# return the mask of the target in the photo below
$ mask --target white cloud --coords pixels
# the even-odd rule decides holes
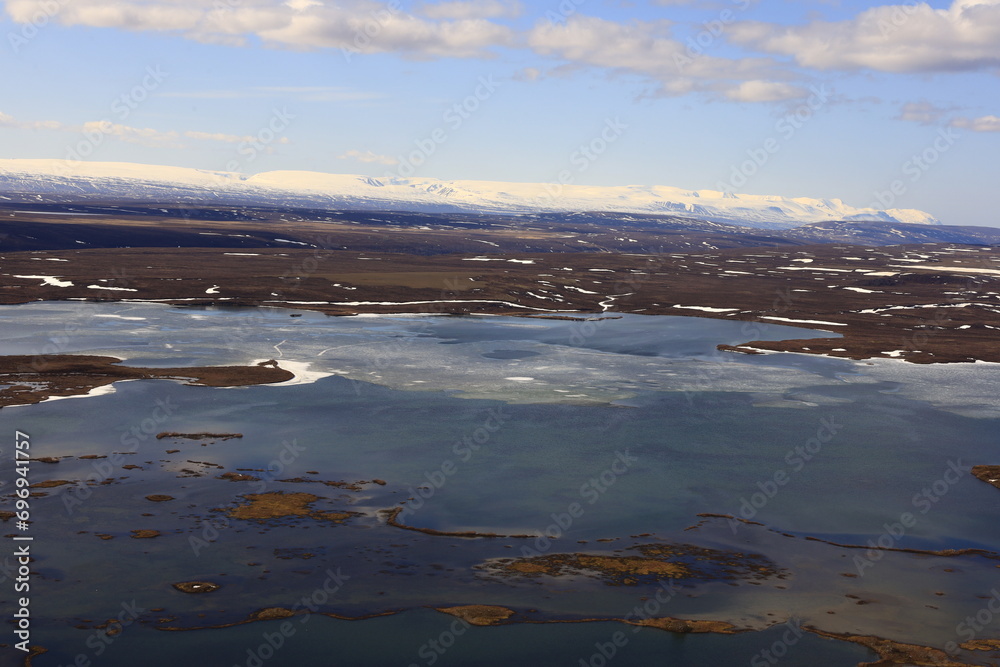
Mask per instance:
[[[1000,117],[993,115],[989,115],[971,119],[962,117],[953,119],[950,123],[952,127],[970,130],[976,132],[1000,132]]]
[[[103,0],[75,0],[64,5],[53,20],[63,24],[140,31],[168,31],[196,41],[243,46],[259,42],[268,47],[292,49],[340,49],[349,59],[357,54],[393,53],[412,58],[490,58],[501,48],[527,49],[542,57],[564,60],[560,72],[587,67],[637,75],[656,83],[658,94],[679,95],[702,91],[721,99],[785,99],[793,90],[786,82],[791,76],[771,58],[722,58],[693,52],[670,34],[670,21],[620,23],[573,13],[557,24],[545,20],[528,29],[516,30],[502,21],[520,14],[521,3],[498,0],[449,0],[419,4],[418,15],[401,11],[398,4],[367,0],[341,0],[335,3],[312,0],[243,0],[209,4],[195,0],[124,0],[110,4]],[[330,88],[287,92],[308,100],[336,102],[370,100],[368,94]],[[7,12],[16,22],[28,22],[52,0],[8,0]],[[236,98],[249,93],[239,91],[164,93],[173,96]],[[545,65],[531,62],[519,76],[537,79]],[[749,80],[757,90],[738,87]],[[770,93],[760,93],[765,85]]]
[[[741,83],[725,92],[726,97],[734,101],[743,102],[777,102],[804,98],[808,93],[800,87],[780,82],[757,80],[749,80]]]
[[[257,35],[273,45],[295,48],[335,48],[361,53],[394,52],[413,57],[447,57],[460,58],[489,57],[493,47],[511,45],[515,39],[512,29],[484,19],[471,19],[434,22],[403,14],[385,15],[381,20],[344,14],[340,9],[297,15],[288,23],[279,27],[259,31]]]
[[[724,31],[693,52],[686,34],[676,38],[671,21],[614,21],[583,15],[581,6],[560,22],[541,21],[529,28],[515,28],[510,19],[521,14],[522,3],[499,0],[449,0],[417,3],[411,14],[399,9],[400,4],[373,0],[150,0],[75,0],[63,3],[52,21],[68,25],[139,31],[167,32],[197,41],[238,46],[258,45],[294,50],[340,49],[348,59],[358,54],[393,53],[408,58],[491,58],[501,49],[511,48],[535,54],[536,62],[527,63],[513,78],[530,81],[546,74],[598,69],[614,76],[631,75],[654,85],[653,95],[703,94],[722,101],[773,103],[802,98],[810,78],[801,68],[820,70],[871,69],[890,72],[960,71],[1000,67],[1000,0],[954,0],[948,9],[935,9],[925,3],[876,6],[843,21],[815,21],[796,26],[747,21],[727,24]],[[247,96],[283,95],[308,101],[362,103],[378,98],[371,93],[334,87],[314,87],[162,93],[169,96],[232,99]],[[54,0],[7,0],[5,10],[14,22],[29,23]],[[730,5],[686,0],[653,0],[653,5],[689,5],[705,9]],[[752,51],[745,57],[721,57],[725,39]],[[902,117],[919,123],[920,109],[904,109]]]
[[[8,114],[0,112],[0,127],[34,130],[55,130],[66,129],[68,127],[57,121],[20,121]]]
[[[352,149],[347,151],[343,154],[338,156],[338,159],[351,159],[365,163],[371,163],[387,165],[394,165],[398,164],[398,160],[390,156],[376,154],[370,150],[362,151]]]
[[[415,57],[481,57],[490,55],[490,49],[512,43],[513,31],[507,27],[476,16],[490,13],[490,2],[453,3],[452,14],[462,14],[461,7],[467,5],[464,18],[457,16],[452,20],[430,20],[403,13],[393,5],[369,0],[346,0],[330,5],[302,0],[280,3],[273,0],[243,0],[239,2],[210,4],[193,0],[128,0],[112,3],[101,0],[74,0],[63,5],[53,19],[64,25],[145,31],[176,32],[192,40],[245,46],[250,38],[257,38],[272,47],[292,49],[346,49],[362,53],[395,52]],[[28,23],[48,8],[52,0],[9,0],[4,7],[14,22]]]
[[[286,0],[284,4],[296,11],[304,11],[312,7],[323,6],[323,3],[316,0]]]
[[[537,54],[567,60],[571,66],[594,66],[650,78],[658,83],[660,95],[680,95],[696,92],[712,93],[727,99],[745,101],[770,101],[790,99],[804,95],[803,90],[777,80],[789,77],[769,58],[730,59],[692,53],[687,45],[673,38],[670,31],[672,24],[666,21],[619,23],[593,17],[573,15],[564,23],[540,22],[528,35],[528,44]]]
[[[417,11],[424,16],[434,19],[482,19],[504,17],[517,17],[522,13],[523,9],[520,2],[502,2],[498,0],[452,0],[444,2],[424,3],[418,7]]]
[[[790,56],[801,66],[822,70],[845,70],[868,69],[890,72],[931,72],[979,70],[1000,66],[1000,0],[954,0],[949,9],[934,9],[925,3],[877,6],[866,10],[849,20],[836,22],[817,21],[801,26],[786,26],[757,22],[741,22],[730,27],[729,36],[734,43],[771,53]]]
[[[527,42],[532,49],[543,55],[560,57],[568,60],[607,67],[640,70],[658,69],[667,66],[674,67],[674,57],[683,53],[683,48],[680,43],[670,38],[670,22],[634,22],[628,25],[594,17],[575,15],[562,23],[543,21],[539,23],[529,32]]]

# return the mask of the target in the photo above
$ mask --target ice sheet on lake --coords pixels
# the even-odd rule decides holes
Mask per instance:
[[[809,408],[824,402],[815,398],[847,386],[882,385],[900,397],[922,401],[959,414],[978,417],[1000,417],[1000,398],[995,390],[1000,364],[954,364],[918,365],[895,359],[875,359],[861,362],[802,354],[780,353],[748,357],[715,351],[716,343],[809,335],[808,329],[701,318],[627,315],[619,319],[572,321],[507,317],[446,317],[422,315],[384,315],[369,317],[328,317],[319,313],[273,308],[206,308],[172,307],[161,304],[40,302],[0,308],[0,327],[6,334],[6,354],[40,354],[39,341],[60,340],[60,353],[98,354],[126,359],[125,363],[172,365],[254,364],[272,358],[297,377],[274,387],[316,383],[331,375],[403,390],[446,391],[462,397],[492,399],[518,403],[578,403],[609,404],[660,393],[736,392],[751,395],[753,404]],[[828,338],[831,334],[817,330],[813,335]]]

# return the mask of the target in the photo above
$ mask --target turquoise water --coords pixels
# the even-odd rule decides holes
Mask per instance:
[[[398,615],[353,622],[313,616],[265,664],[432,664],[418,649],[455,620],[428,608],[477,603],[508,606],[527,621],[621,618],[656,592],[647,585],[609,586],[596,578],[498,577],[496,561],[525,553],[612,552],[645,544],[677,543],[763,554],[787,574],[760,582],[686,582],[658,615],[727,621],[761,631],[734,636],[682,635],[609,623],[521,625],[469,629],[435,664],[580,664],[619,629],[629,634],[613,664],[746,664],[775,641],[789,617],[829,631],[871,634],[936,646],[963,640],[961,621],[982,609],[996,584],[996,560],[979,556],[947,557],[877,552],[833,546],[880,540],[897,549],[1000,548],[997,490],[952,467],[998,463],[996,367],[990,364],[920,368],[897,361],[857,362],[778,353],[752,357],[715,352],[715,344],[835,334],[789,327],[753,325],[712,319],[628,316],[591,323],[500,317],[448,318],[411,316],[336,318],[278,310],[191,309],[145,304],[44,303],[0,309],[5,354],[103,353],[135,365],[185,366],[275,359],[306,382],[241,388],[192,387],[166,380],[118,382],[113,393],[0,410],[0,430],[28,432],[34,455],[63,457],[58,464],[32,463],[32,480],[82,480],[34,499],[32,607],[38,624],[31,641],[51,649],[35,665],[66,665],[82,652],[96,665],[171,664],[194,650],[212,665],[247,664],[246,650],[276,622],[174,632],[154,629],[228,625],[263,607],[291,607],[339,573],[342,583],[316,610],[351,617],[401,611]],[[316,509],[357,512],[343,526],[305,518],[258,523],[223,517],[245,494],[282,490],[317,494]],[[807,635],[788,648],[781,664],[851,665],[872,654],[859,647]],[[444,530],[560,536],[550,539],[467,539],[429,535],[387,526],[378,511],[404,503],[406,525]],[[132,603],[145,612],[99,654],[87,642],[99,625]],[[244,438],[210,443],[154,438],[159,431],[244,433]],[[198,579],[222,584],[213,594],[185,595],[169,584]],[[261,482],[229,482],[216,476],[239,468],[255,470]],[[11,445],[4,446],[0,479],[13,484]],[[321,484],[377,479],[356,491]],[[735,514],[764,525],[744,524],[698,514]],[[985,625],[976,638],[1000,637],[1000,623]],[[914,520],[898,534],[886,534],[907,512]],[[137,529],[160,530],[155,539],[131,539]],[[0,582],[0,600],[9,607],[13,588]],[[171,502],[151,503],[145,495],[174,495]],[[574,503],[584,510],[565,522]]]

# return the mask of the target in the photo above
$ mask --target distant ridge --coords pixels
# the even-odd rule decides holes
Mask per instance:
[[[212,205],[299,206],[345,210],[375,210],[449,213],[524,214],[563,211],[617,212],[641,214],[663,214],[770,229],[788,229],[811,223],[831,221],[868,221],[930,225],[942,224],[927,212],[911,209],[882,210],[850,207],[838,199],[819,199],[725,193],[711,190],[688,190],[666,186],[593,186],[460,180],[450,181],[421,177],[387,178],[300,171],[272,171],[249,176],[237,173],[129,163],[0,159],[0,201],[65,203],[110,200],[147,203]]]

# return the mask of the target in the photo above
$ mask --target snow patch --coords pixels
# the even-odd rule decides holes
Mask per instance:
[[[738,311],[740,309],[734,308],[723,308],[699,306],[694,306],[674,305],[673,308],[684,309],[688,309],[709,312],[721,313]]]
[[[264,386],[276,387],[293,386],[313,383],[320,379],[336,375],[332,372],[320,371],[311,370],[311,365],[307,362],[293,361],[285,359],[281,359],[278,363],[279,367],[294,373],[295,377],[289,380],[278,383],[272,383]],[[265,359],[250,361],[250,365],[256,366],[261,362],[269,361]]]
[[[918,269],[922,270],[943,271],[949,272],[968,273],[991,275],[1000,275],[1000,270],[996,269],[989,269],[972,267],[954,266],[928,265],[921,265],[911,264],[904,266],[888,265],[894,268]]]
[[[833,326],[847,326],[847,324],[843,323],[830,322],[826,321],[794,319],[775,316],[764,316],[760,319],[763,319],[793,323],[813,324]]]
[[[74,283],[70,281],[65,281],[53,276],[35,275],[15,275],[11,277],[26,279],[39,279],[43,280],[43,285],[58,287],[71,287]]]
[[[116,287],[112,287],[96,285],[88,285],[87,288],[90,289],[94,289],[110,291],[120,291],[137,292],[137,289]]]

